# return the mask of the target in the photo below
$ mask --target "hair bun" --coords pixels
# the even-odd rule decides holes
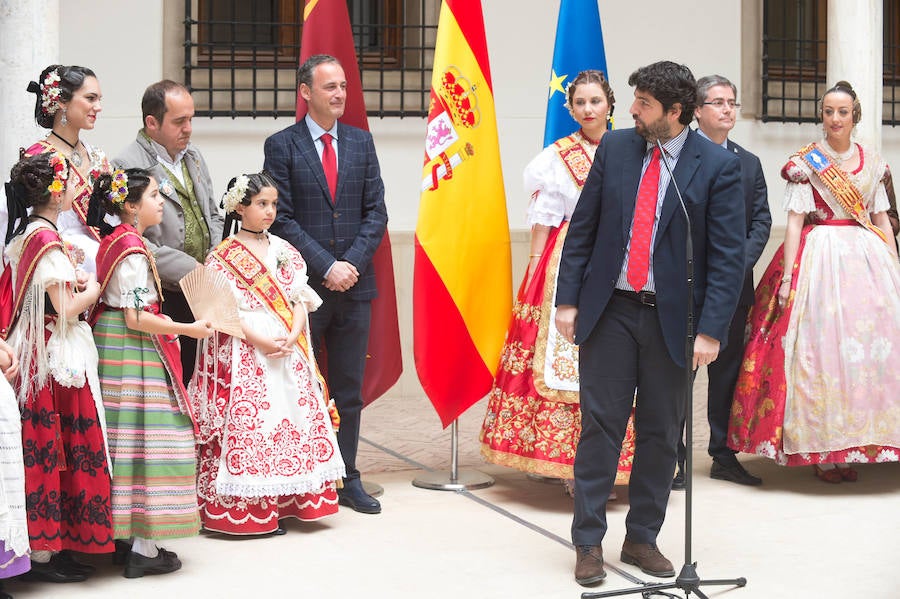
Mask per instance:
[[[856,98],[856,94],[851,84],[845,80],[841,80],[836,83],[834,87],[844,89],[855,99]]]

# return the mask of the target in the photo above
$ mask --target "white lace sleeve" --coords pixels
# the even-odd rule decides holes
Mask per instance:
[[[154,283],[151,278],[150,269],[146,256],[138,253],[134,253],[127,256],[117,265],[104,291],[102,299],[106,305],[116,308],[135,308],[136,304],[141,308],[145,305],[157,302],[158,298]]]
[[[784,210],[804,214],[815,211],[815,201],[812,186],[809,180],[809,173],[804,167],[791,159],[783,168],[781,173],[783,178],[787,181],[783,203]]]
[[[874,195],[872,206],[870,209],[870,213],[876,214],[877,213],[884,212],[890,209],[890,204],[883,181],[877,183]]]
[[[554,146],[548,146],[526,166],[523,175],[524,188],[530,197],[528,212],[528,225],[539,224],[554,227],[559,226],[562,221],[571,216],[579,193],[578,189],[558,157]]]
[[[33,282],[40,285],[45,289],[49,286],[60,283],[75,283],[75,271],[74,267],[69,259],[63,251],[59,249],[54,249],[49,251],[39,260],[33,276]]]

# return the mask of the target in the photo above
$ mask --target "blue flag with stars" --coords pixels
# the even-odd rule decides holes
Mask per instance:
[[[600,70],[608,77],[603,39],[597,0],[561,0],[559,12],[552,66],[549,84],[549,93],[546,116],[544,140],[545,147],[559,139],[572,133],[578,128],[578,124],[570,115],[565,105],[567,85],[583,70],[590,69]]]

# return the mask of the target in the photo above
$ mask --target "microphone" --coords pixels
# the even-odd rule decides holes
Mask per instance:
[[[660,151],[660,157],[670,177],[671,183],[674,187],[686,224],[686,255],[688,298],[688,308],[686,350],[686,359],[690,362],[693,355],[694,327],[693,290],[694,285],[693,252],[691,222],[686,206],[675,177],[658,136],[655,143]]]

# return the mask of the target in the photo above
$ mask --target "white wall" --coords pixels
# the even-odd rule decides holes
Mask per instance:
[[[104,114],[88,138],[114,156],[133,138],[140,125],[140,98],[145,86],[165,76],[181,79],[180,72],[164,72],[181,50],[172,41],[163,49],[164,19],[172,20],[165,32],[174,40],[182,15],[175,0],[68,0],[60,3],[61,63],[90,65],[99,75],[104,95]],[[513,230],[514,279],[518,281],[525,268],[527,245],[525,218],[526,198],[521,185],[521,171],[541,146],[551,58],[559,2],[547,0],[490,0],[483,3],[510,224]],[[696,0],[689,7],[653,0],[640,4],[627,0],[604,0],[600,6],[610,80],[617,98],[616,123],[619,128],[633,125],[628,110],[633,96],[626,79],[638,67],[664,58],[687,64],[697,77],[715,73],[731,78],[742,90],[742,4],[717,0]],[[423,396],[412,365],[411,322],[412,232],[416,223],[423,152],[424,119],[371,119],[370,123],[382,165],[393,242],[404,357],[404,376],[390,394]],[[197,119],[194,123],[194,140],[209,161],[215,187],[220,193],[232,175],[261,169],[264,137],[290,124],[289,119]],[[760,156],[769,186],[776,236],[785,220],[781,207],[780,167],[792,152],[820,135],[816,125],[766,124],[744,117],[736,126],[732,138]],[[883,128],[883,152],[900,171],[900,128]],[[123,33],[114,33],[112,24],[119,24]]]
[[[180,77],[180,73],[163,73],[163,0],[68,0],[60,5],[62,63],[90,65],[98,74],[104,92],[104,112],[95,132],[86,137],[113,155],[131,141],[140,124],[140,97],[146,85],[165,76]],[[543,0],[489,0],[483,6],[492,73],[510,224],[513,229],[525,227],[521,172],[527,162],[540,149],[558,2]],[[600,5],[610,80],[617,97],[616,126],[632,126],[628,110],[633,93],[626,80],[635,68],[663,58],[687,64],[697,77],[717,72],[730,78],[741,88],[741,3],[706,0],[694,1],[689,12],[681,6],[663,2],[647,2],[654,8],[636,11],[634,3],[626,0],[605,0]],[[392,232],[415,230],[425,120],[394,118],[370,121],[383,169]],[[196,119],[194,140],[208,158],[217,190],[223,189],[229,178],[238,173],[256,170],[262,166],[262,143],[266,136],[290,124],[289,119]],[[780,168],[788,155],[819,134],[816,125],[765,124],[745,117],[737,123],[732,138],[760,156],[770,188],[776,225],[785,222],[780,207]],[[900,166],[900,128],[884,127],[883,149],[888,161]],[[109,23],[120,23],[125,34],[114,43]],[[167,16],[171,21],[181,16],[170,8]]]

